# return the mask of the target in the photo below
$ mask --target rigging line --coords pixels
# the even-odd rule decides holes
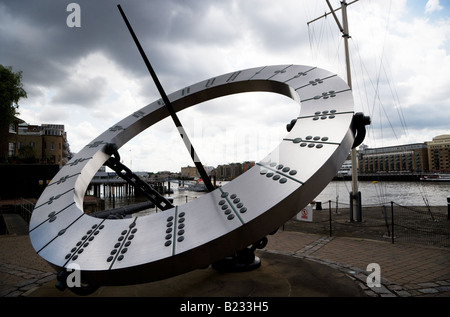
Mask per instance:
[[[390,2],[388,13],[388,22],[385,29],[385,33],[383,42],[383,46],[382,51],[380,63],[378,68],[376,84],[374,86],[372,80],[370,80],[374,88],[375,94],[373,101],[372,110],[373,114],[377,98],[380,103],[381,103],[381,101],[379,95],[379,87],[380,83],[381,67],[382,69],[386,41],[389,27],[390,13],[391,12],[392,0]],[[367,68],[366,70],[367,74],[368,74]],[[389,121],[389,117],[387,116],[387,117]],[[392,128],[392,124],[390,123],[390,124]],[[360,60],[362,61],[362,57]],[[384,111],[385,113],[385,109],[383,109]],[[393,131],[394,133],[395,135],[395,131]]]
[[[352,40],[352,42],[350,42],[356,46],[356,51],[358,55],[359,61],[359,65],[361,76],[364,86],[364,93],[366,101],[365,104],[362,99],[361,93],[359,93],[361,100],[361,104],[364,105],[364,103],[367,107],[367,114],[368,112],[371,117],[374,114],[370,112],[369,101],[368,96],[367,81],[364,76],[363,69],[363,60],[360,53],[359,44],[355,41]],[[374,129],[373,125],[369,125],[369,132],[370,130],[373,134],[374,133]],[[353,65],[357,65],[354,61],[352,56],[351,55]],[[358,79],[357,84],[359,87],[359,81]],[[363,105],[363,110],[366,111],[366,110]]]
[[[375,107],[377,99],[380,105],[379,111],[380,117],[380,124],[381,122],[381,117],[382,119],[381,113],[381,109],[383,109],[383,111],[390,126],[393,132],[396,139],[398,140],[397,134],[396,134],[392,124],[387,114],[384,106],[380,98],[377,85],[375,85],[370,76],[366,66],[364,62],[363,63],[365,72],[367,73],[368,77],[373,89],[374,89],[375,94],[372,105],[372,111],[369,111],[369,113],[375,113]],[[378,82],[379,80],[379,75],[377,81]]]
[[[312,47],[311,32],[310,27],[311,26],[307,25],[308,31],[308,35],[309,41],[310,51],[312,55],[313,58],[314,56]]]
[[[408,135],[408,129],[405,117],[402,108],[395,85],[391,85],[391,81],[389,80],[390,76],[387,74],[386,67],[384,67],[384,62],[383,64],[383,70],[387,79],[391,94],[392,97],[397,104],[397,113],[400,119],[400,122],[406,135]],[[394,86],[393,90],[392,86]]]
[[[386,73],[384,67],[384,59],[386,44],[388,33],[390,22],[391,9],[392,5],[392,0],[389,3],[388,15],[385,30],[382,49],[380,62],[378,70],[377,79],[376,89],[376,93],[375,97],[378,98],[381,105],[388,121],[395,136],[398,141],[398,138],[393,127],[391,122],[381,101],[380,97],[379,88],[379,84],[381,75],[381,71],[383,68],[385,75]]]
[[[346,67],[345,64],[342,63],[341,56],[340,52],[342,51],[341,48],[342,42],[340,37],[338,36],[332,36],[332,40],[329,41],[331,42],[332,44],[334,40],[334,44],[333,47],[336,47],[334,58],[334,60],[341,68],[342,66],[345,71]],[[333,34],[333,30],[335,30],[335,29],[331,27],[330,23],[328,23],[329,33],[329,34]]]
[[[317,52],[320,51],[320,48],[323,42],[322,40],[324,32],[324,26],[322,22],[320,25],[319,32],[319,36],[317,42]]]
[[[314,29],[314,25],[311,29],[308,24],[308,35],[310,43],[310,51],[313,62],[314,63],[316,63],[316,59],[315,58],[316,54],[314,54]]]
[[[311,35],[311,52],[313,56],[313,60],[317,63],[319,54],[318,52],[320,52],[322,47],[324,32],[324,27],[323,23],[321,23],[318,30],[313,26],[311,30],[312,30]]]
[[[385,113],[387,120],[389,121],[389,116],[387,116],[386,112],[379,96],[375,87],[375,85],[360,54],[359,49],[356,49],[359,55],[360,59],[360,63],[361,73],[366,73],[369,83],[371,84],[372,88],[375,93],[374,101],[372,105],[372,109],[370,109],[369,103],[369,95],[366,84],[366,81],[364,80],[366,98],[367,100],[368,113],[376,119],[377,115],[375,115],[375,108],[377,97],[381,106],[378,108],[379,112],[378,117],[380,121],[380,129],[381,139],[383,139],[383,132],[382,115],[381,109],[383,109]],[[372,131],[372,135],[375,136],[374,128],[375,130],[375,124],[369,126],[369,130]],[[394,134],[398,140],[391,123],[389,122]],[[352,39],[352,43],[355,44],[355,43]],[[359,47],[355,45],[357,48]]]
[[[379,94],[378,97],[380,104],[381,108],[383,111],[389,124],[394,135],[397,140],[398,142],[399,140],[399,139],[396,133],[389,116],[387,113],[385,108],[383,104],[380,99]]]
[[[364,75],[361,75],[357,72],[355,72],[355,68],[353,68],[354,72],[355,81],[357,88],[354,92],[358,92],[358,95],[360,99],[360,103],[363,109],[363,112],[369,113],[369,115],[372,115],[369,110],[370,110],[369,106],[368,93],[366,84],[366,80],[364,79]],[[362,74],[361,68],[362,69],[361,63],[362,65],[362,60],[359,49],[359,45],[355,42],[351,42],[355,45],[356,49],[355,51],[357,52],[359,59],[359,63],[360,73]],[[355,61],[353,57],[353,55],[350,56],[352,65],[359,65]],[[366,98],[366,104],[363,100],[362,93],[361,94],[362,89],[364,92],[364,94]],[[360,82],[361,80],[364,84],[364,89],[360,88]],[[364,106],[364,105],[367,105],[367,112]],[[372,128],[372,125],[367,126],[371,128]]]
[[[383,204],[382,197],[379,191],[379,189],[377,185],[378,182],[376,181],[372,181],[373,186],[374,184],[376,194],[380,204],[381,205]]]

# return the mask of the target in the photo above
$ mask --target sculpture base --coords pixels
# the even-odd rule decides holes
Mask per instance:
[[[248,248],[238,252],[234,255],[223,259],[212,264],[212,268],[220,272],[246,272],[254,270],[261,266],[261,261],[259,257],[255,256],[254,251]]]
[[[166,308],[167,300],[160,301],[163,297],[174,297],[183,300],[190,297],[202,298],[209,298],[212,302],[216,297],[219,302],[221,297],[235,298],[258,297],[262,298],[283,297],[361,297],[367,296],[356,280],[349,278],[348,274],[328,265],[293,256],[268,252],[255,252],[261,260],[261,265],[259,269],[240,274],[231,272],[219,272],[211,268],[193,271],[163,280],[141,284],[121,286],[113,286],[101,287],[89,297],[106,297],[110,298],[125,297],[143,297],[152,304]],[[27,297],[78,297],[68,289],[62,292],[55,288],[55,279],[28,293]],[[297,299],[292,302],[298,304]]]

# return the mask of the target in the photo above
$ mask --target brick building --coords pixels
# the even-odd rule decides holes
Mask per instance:
[[[31,160],[35,162],[48,163],[57,164],[61,166],[65,165],[71,157],[70,150],[64,125],[54,124],[30,125],[20,119],[16,118],[15,122],[9,126],[7,134],[7,150],[3,150],[2,157],[6,157],[13,161],[16,160]]]
[[[359,169],[360,173],[365,173],[394,172],[399,173],[404,172],[417,173],[428,172],[428,158],[427,147],[425,143],[417,143],[413,144],[375,148],[365,148],[359,151]]]
[[[450,172],[450,134],[445,134],[447,135],[442,135],[434,137],[432,141],[427,142],[428,152],[428,156],[429,168],[431,172]]]

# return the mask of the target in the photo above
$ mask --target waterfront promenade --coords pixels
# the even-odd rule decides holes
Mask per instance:
[[[450,297],[450,249],[445,247],[429,246],[406,243],[392,243],[370,239],[343,237],[332,237],[311,233],[307,233],[280,229],[277,233],[268,237],[269,241],[265,249],[257,252],[263,264],[259,269],[245,273],[219,273],[210,268],[195,271],[169,279],[157,282],[119,287],[102,287],[89,296],[96,297],[138,297],[143,296],[162,297],[216,297],[306,297],[310,296],[323,297]],[[77,297],[69,289],[62,292],[55,288],[56,274],[48,264],[37,255],[31,245],[28,234],[11,233],[0,237],[0,297]],[[367,287],[367,267],[371,262],[380,265],[381,287]]]

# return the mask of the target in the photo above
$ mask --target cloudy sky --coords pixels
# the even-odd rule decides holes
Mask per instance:
[[[20,101],[20,118],[31,124],[64,124],[72,152],[77,152],[104,131],[125,117],[159,98],[159,94],[120,15],[117,4],[121,5],[131,23],[167,94],[211,77],[238,70],[266,65],[289,64],[309,65],[327,69],[346,79],[343,39],[333,18],[329,16],[307,25],[309,21],[329,11],[325,0],[223,0],[77,1],[80,19],[69,20],[80,24],[69,28],[66,18],[74,12],[67,7],[72,1],[50,0],[0,1],[0,63],[23,73],[23,82],[29,98]],[[430,141],[434,136],[450,133],[450,3],[443,0],[361,0],[348,7],[352,76],[356,110],[371,116],[372,122],[364,143],[371,147]],[[285,97],[267,93],[251,93],[222,98],[187,109],[178,114],[203,164],[215,166],[219,164],[261,159],[275,147],[286,133],[285,125],[299,114],[299,105]],[[124,163],[136,171],[180,171],[180,166],[194,165],[171,119],[167,118],[143,132],[120,149]],[[333,7],[338,8],[341,1],[331,0]]]

